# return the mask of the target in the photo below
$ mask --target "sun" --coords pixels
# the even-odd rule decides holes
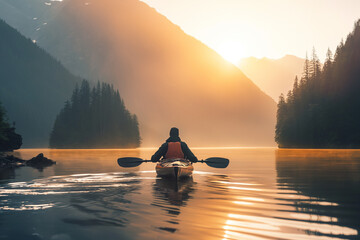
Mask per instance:
[[[242,57],[243,57],[244,53],[242,46],[239,42],[231,41],[223,41],[225,42],[221,42],[215,49],[224,59],[236,65],[238,64]]]

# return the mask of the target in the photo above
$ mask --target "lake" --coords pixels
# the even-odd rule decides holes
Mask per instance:
[[[68,150],[26,149],[17,151],[13,154],[24,159],[29,159],[42,151],[46,157],[58,161],[56,165],[42,169],[24,167],[13,170],[0,170],[0,239],[93,240],[122,239],[219,239],[223,240],[238,239],[258,240],[263,239],[320,239],[360,239],[360,150],[282,150],[271,148],[220,148],[218,149],[194,149],[193,152],[201,159],[216,156],[230,158],[230,165],[225,169],[216,169],[201,163],[194,164],[195,170],[193,177],[177,183],[156,177],[153,163],[145,163],[135,168],[124,169],[118,166],[116,160],[120,157],[132,156],[148,159],[156,149],[116,150]]]

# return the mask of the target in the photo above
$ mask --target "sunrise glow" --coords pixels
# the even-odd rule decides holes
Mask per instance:
[[[244,57],[245,57],[242,45],[238,42],[234,41],[223,41],[216,47],[214,47],[214,50],[218,52],[223,58],[230,62],[234,64],[237,64],[243,56]]]

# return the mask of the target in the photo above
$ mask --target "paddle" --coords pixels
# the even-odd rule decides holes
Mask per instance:
[[[205,163],[209,166],[211,167],[218,168],[225,168],[227,167],[229,163],[229,159],[218,157],[213,157],[209,158],[206,158],[208,159],[198,161],[198,162]]]
[[[134,167],[138,166],[143,163],[146,162],[151,162],[151,160],[144,160],[140,158],[132,157],[123,157],[125,158],[120,158],[117,160],[119,165],[122,167]]]
[[[205,163],[209,166],[211,167],[218,168],[225,168],[227,167],[229,163],[229,159],[217,157],[212,157],[204,160],[200,160],[197,162]],[[140,158],[132,157],[123,157],[125,158],[120,158],[117,160],[119,165],[122,167],[135,167],[145,162],[151,162],[151,160],[144,160]]]

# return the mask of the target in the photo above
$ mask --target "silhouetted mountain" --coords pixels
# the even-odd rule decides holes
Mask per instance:
[[[287,55],[279,59],[274,59],[264,58],[260,59],[253,57],[245,58],[240,61],[238,65],[240,69],[266,93],[270,95],[274,99],[277,101],[281,93],[286,93],[292,89],[293,84],[293,80],[297,74],[300,77],[303,69],[304,59],[302,59],[292,55]]]
[[[293,90],[288,93],[287,97],[281,96],[278,105],[276,132],[276,140],[280,147],[309,148],[360,148],[360,96],[359,92],[360,88],[360,69],[359,65],[360,59],[360,19],[355,25],[353,32],[349,34],[345,43],[341,42],[338,46],[334,57],[329,49],[326,60],[322,68],[314,50],[310,60],[306,59],[304,66],[304,72],[300,82],[296,79],[294,85]]]
[[[273,145],[273,130],[275,123],[275,102],[254,84],[235,66],[227,62],[214,51],[192,37],[187,35],[177,26],[144,3],[137,0],[69,0],[49,6],[49,11],[56,12],[55,16],[41,20],[47,23],[31,36],[41,46],[61,61],[72,72],[88,79],[105,81],[114,84],[128,104],[129,109],[138,115],[144,146],[157,145],[164,140],[170,127],[176,126],[180,128],[182,136],[191,146],[246,145]],[[11,0],[3,0],[10,4]],[[19,29],[23,28],[18,24]]]
[[[0,100],[4,105],[11,121],[15,121],[17,132],[22,135],[24,143],[23,147],[47,147],[50,130],[56,115],[61,108],[64,102],[70,95],[76,83],[79,79],[70,74],[62,65],[43,50],[34,44],[31,40],[26,38],[8,25],[0,19]]]

